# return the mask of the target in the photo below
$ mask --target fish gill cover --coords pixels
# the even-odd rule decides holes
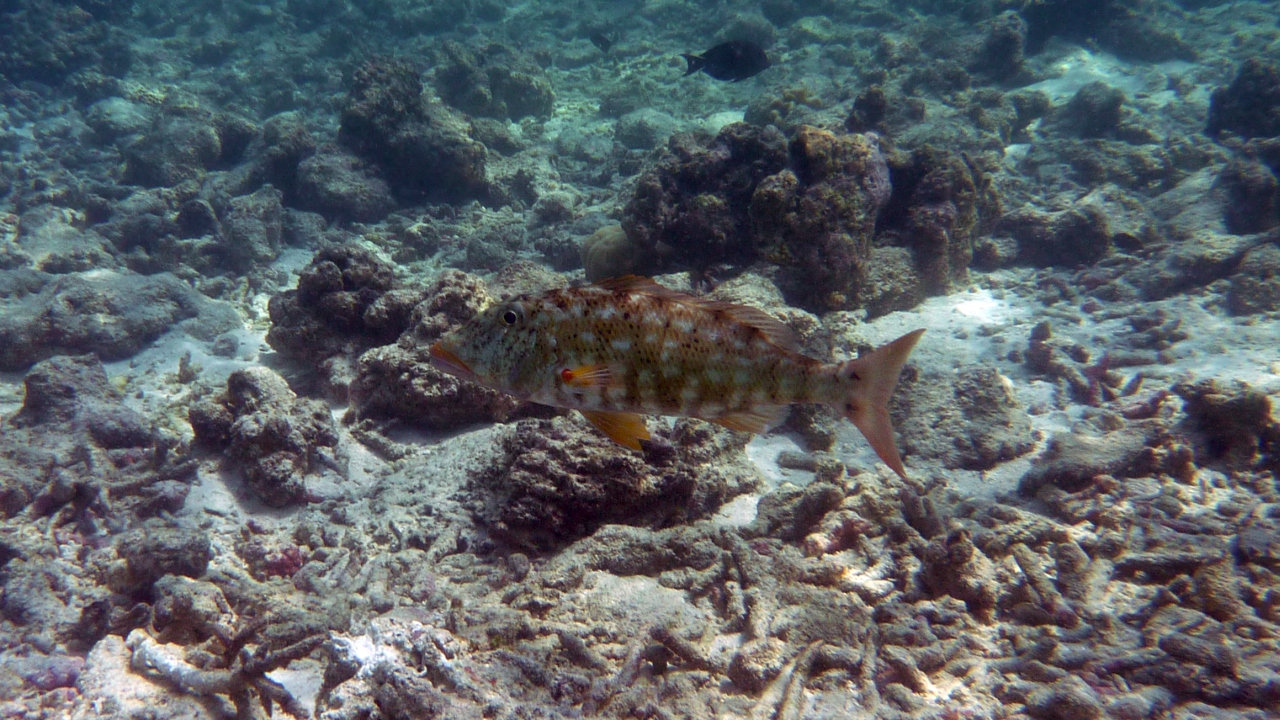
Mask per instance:
[[[0,0],[0,715],[10,717],[623,718],[1265,718],[1280,705],[1280,410],[1280,94],[1275,1],[1148,0],[922,3],[749,0],[737,3],[444,0],[222,2]],[[455,341],[517,309],[557,321],[519,336],[539,353],[506,353],[497,376]],[[844,397],[799,393],[792,363],[822,369],[828,382],[879,389],[873,448],[847,421]],[[893,383],[863,378],[883,354],[919,339]],[[569,301],[609,292],[578,319]]]

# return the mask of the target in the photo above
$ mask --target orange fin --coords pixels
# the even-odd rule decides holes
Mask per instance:
[[[647,441],[651,437],[648,431],[643,418],[638,414],[625,412],[594,410],[580,410],[584,417],[599,430],[615,442],[633,450],[642,450],[641,441]]]
[[[765,432],[783,419],[788,407],[779,405],[763,407],[752,411],[740,412],[730,412],[708,420],[729,429],[759,434]]]
[[[846,416],[859,430],[883,462],[902,478],[906,478],[905,469],[896,446],[887,404],[897,383],[899,375],[911,352],[925,330],[918,329],[840,366],[838,372],[841,379],[848,383],[849,393],[839,406]]]
[[[608,364],[591,364],[562,370],[559,377],[565,385],[575,388],[602,387],[613,387],[620,384]]]
[[[799,343],[794,331],[788,326],[766,311],[755,307],[740,305],[724,301],[703,299],[661,286],[650,278],[633,275],[627,275],[601,281],[595,286],[612,291],[642,294],[677,303],[725,313],[736,321],[756,328],[774,345],[792,351],[798,351]]]

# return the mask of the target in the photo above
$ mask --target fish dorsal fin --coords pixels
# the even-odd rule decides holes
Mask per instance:
[[[794,352],[799,352],[799,341],[794,331],[775,317],[762,309],[721,301],[705,301],[694,298],[695,302],[709,309],[723,311],[735,320],[757,329],[775,346]]]
[[[651,278],[632,274],[628,274],[599,281],[594,286],[614,292],[630,292],[654,295],[662,297],[675,296],[682,296],[683,294],[660,285]]]
[[[638,414],[625,412],[594,410],[580,410],[584,417],[599,430],[615,442],[633,450],[642,451],[641,441],[648,441],[651,437],[642,417]]]
[[[634,275],[626,275],[597,282],[597,287],[615,292],[625,292],[643,294],[673,302],[724,313],[736,321],[756,328],[774,345],[793,352],[799,352],[799,341],[793,330],[769,313],[759,308],[731,303],[726,301],[706,300],[661,286],[650,278]]]
[[[730,412],[714,418],[708,418],[709,421],[720,425],[729,429],[754,433],[763,433],[780,422],[788,409],[788,406],[777,405],[760,407],[750,411]]]

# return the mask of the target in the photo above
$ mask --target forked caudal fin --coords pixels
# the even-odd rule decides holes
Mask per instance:
[[[893,427],[890,420],[887,403],[895,388],[902,368],[925,329],[917,329],[862,356],[844,363],[838,369],[841,386],[847,388],[847,394],[837,406],[860,431],[883,462],[905,480],[905,469],[896,447]]]

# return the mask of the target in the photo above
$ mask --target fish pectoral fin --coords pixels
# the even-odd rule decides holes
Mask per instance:
[[[590,364],[562,370],[560,376],[565,385],[574,388],[601,387],[616,387],[621,381],[607,364]]]
[[[580,410],[583,416],[593,425],[616,443],[637,451],[642,450],[641,441],[649,441],[651,436],[648,431],[643,418],[638,414],[625,412],[590,410]]]
[[[781,422],[789,406],[781,405],[754,409],[753,411],[731,412],[708,420],[729,429],[754,433],[762,433]]]

